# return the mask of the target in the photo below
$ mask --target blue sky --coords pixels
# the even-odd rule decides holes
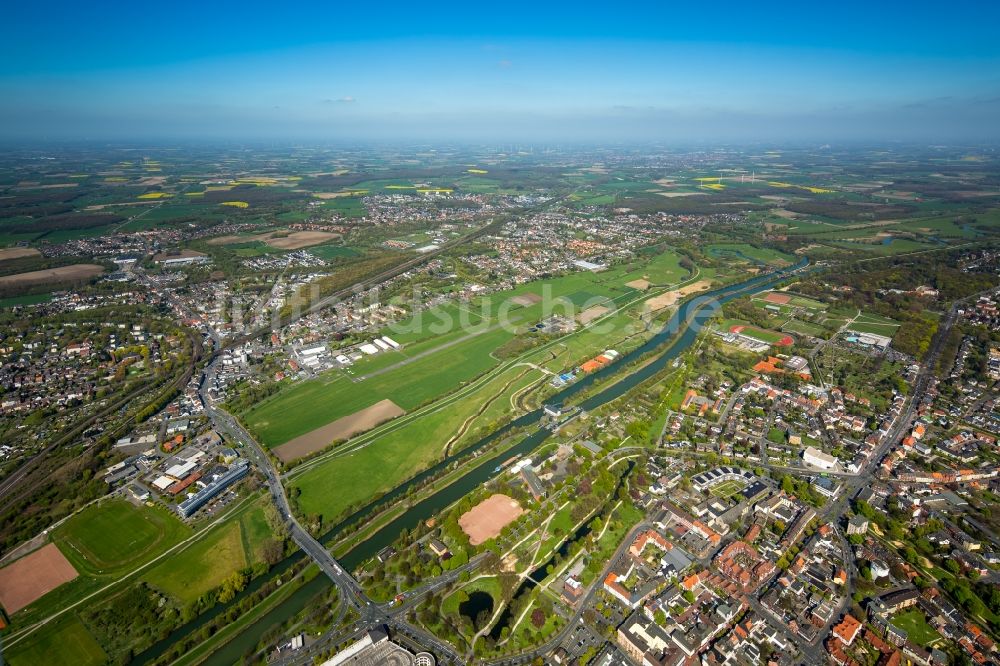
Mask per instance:
[[[248,0],[236,3],[19,3],[6,10],[6,29],[0,44],[0,137],[7,139],[341,139],[602,141],[845,141],[849,140],[994,141],[1000,138],[1000,11],[997,3],[784,3],[473,3],[259,3]]]

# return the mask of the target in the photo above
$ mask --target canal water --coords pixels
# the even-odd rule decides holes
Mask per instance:
[[[631,370],[618,381],[582,400],[578,406],[589,411],[618,398],[661,371],[695,341],[703,326],[717,311],[721,304],[738,297],[763,290],[782,280],[790,273],[808,265],[808,259],[804,258],[794,266],[701,294],[683,303],[661,330],[638,348],[624,355],[616,362],[578,380],[553,396],[549,402],[563,404],[602,381],[622,371],[673,340],[661,354]],[[418,502],[338,559],[345,569],[352,570],[395,541],[402,530],[410,530],[498,474],[496,467],[513,457],[523,456],[538,447],[551,433],[547,428],[538,428],[509,449],[490,457],[456,481]],[[324,576],[318,576],[262,617],[204,662],[207,666],[228,666],[240,660],[243,653],[254,647],[266,631],[302,611],[308,601],[326,590],[333,583]],[[539,409],[523,415],[454,456],[446,459],[351,515],[320,538],[325,545],[339,535],[343,528],[377,512],[406,493],[411,488],[443,470],[457,459],[489,446],[514,430],[540,422],[544,412]],[[137,657],[139,663],[152,660],[167,650],[173,642],[204,625],[198,619],[175,631],[171,641],[162,641]]]

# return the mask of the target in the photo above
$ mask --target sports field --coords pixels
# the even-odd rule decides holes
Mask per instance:
[[[870,333],[884,336],[890,338],[894,336],[898,329],[898,325],[892,325],[878,324],[866,322],[853,322],[848,328],[848,330],[860,333]]]
[[[504,494],[495,494],[484,500],[462,515],[458,521],[460,526],[470,540],[470,544],[475,546],[499,535],[502,529],[521,515],[524,511],[516,500]]]
[[[89,507],[67,520],[53,532],[52,539],[81,572],[92,575],[108,575],[117,571],[130,569],[152,558],[190,535],[191,529],[165,508],[138,507],[123,499],[112,499]]]
[[[768,344],[780,346],[790,346],[794,344],[794,339],[790,336],[746,324],[728,320],[724,325],[729,331],[747,336]]]
[[[792,319],[788,321],[781,327],[782,331],[787,331],[791,333],[811,336],[819,338],[825,338],[827,333],[823,327],[807,322]]]
[[[793,293],[776,291],[772,291],[753,299],[760,304],[786,305],[792,307],[799,307],[817,311],[823,311],[827,309],[827,305],[819,301]]]
[[[76,578],[78,574],[76,570],[55,545],[50,543],[0,569],[0,603],[9,615],[13,615],[54,589]]]
[[[861,333],[871,333],[884,336],[891,338],[895,335],[901,323],[894,320],[871,313],[862,313],[848,326],[848,330],[855,331]]]

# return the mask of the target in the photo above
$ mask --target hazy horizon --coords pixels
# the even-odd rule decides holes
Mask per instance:
[[[601,143],[655,141],[698,143],[811,142],[994,142],[1000,139],[1000,8],[965,2],[950,3],[945,14],[938,5],[914,3],[873,6],[848,2],[827,10],[780,3],[765,10],[725,3],[695,7],[627,6],[610,15],[608,7],[508,5],[491,9],[468,5],[349,7],[278,7],[253,3],[173,6],[167,15],[128,5],[92,9],[75,5],[17,6],[9,11],[10,38],[0,48],[0,140],[281,140]]]

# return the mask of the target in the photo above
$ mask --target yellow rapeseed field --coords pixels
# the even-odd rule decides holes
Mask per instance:
[[[227,201],[225,202],[221,202],[220,206],[221,205],[244,209],[249,207],[249,203],[242,201]]]
[[[768,181],[767,185],[780,188],[794,188],[803,189],[815,194],[831,193],[833,190],[811,186],[799,185],[777,181]]]

